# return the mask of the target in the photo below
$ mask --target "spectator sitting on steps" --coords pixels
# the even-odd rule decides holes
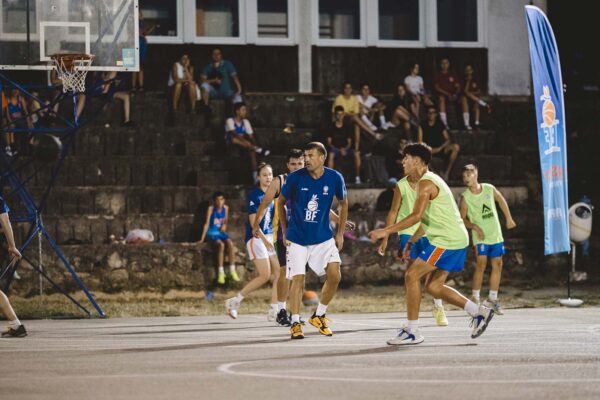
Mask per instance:
[[[408,76],[405,77],[404,82],[405,87],[408,92],[413,98],[413,105],[414,109],[412,111],[414,115],[420,118],[420,107],[422,102],[427,106],[432,106],[433,104],[431,100],[425,91],[423,78],[419,75],[420,69],[420,65],[416,63],[411,66]]]
[[[336,106],[334,116],[335,120],[331,125],[326,133],[328,149],[328,155],[327,166],[334,170],[336,159],[340,159],[353,158],[355,169],[355,183],[360,185],[360,168],[361,164],[360,151],[352,148],[353,141],[359,136],[359,128],[344,118],[344,110],[342,106]]]
[[[333,114],[336,106],[342,106],[344,110],[346,119],[347,118],[357,125],[371,136],[376,137],[376,132],[368,126],[360,118],[360,104],[356,96],[352,95],[352,86],[349,82],[345,82],[343,86],[343,93],[336,96],[335,100],[332,107],[332,112]]]
[[[242,87],[235,67],[230,61],[222,59],[222,52],[218,47],[212,50],[212,61],[204,67],[201,76],[201,86],[204,105],[208,108],[210,99],[224,99],[234,103],[242,102]],[[235,91],[232,85],[232,80],[235,85]]]
[[[438,99],[438,103],[440,115],[440,119],[447,129],[448,128],[448,124],[446,111],[448,102],[455,102],[460,91],[460,85],[457,76],[449,70],[450,64],[449,60],[446,58],[442,58],[440,65],[440,71],[436,72],[434,76],[434,86]]]
[[[183,54],[178,61],[173,64],[169,77],[168,84],[169,88],[173,87],[172,100],[172,111],[176,113],[181,93],[184,88],[187,93],[189,101],[189,113],[195,111],[196,101],[200,99],[200,91],[194,79],[194,67],[191,65],[189,56],[187,54]]]
[[[481,89],[473,75],[474,71],[472,65],[466,65],[464,73],[464,80],[462,85],[463,91],[461,102],[465,128],[470,131],[472,129],[470,125],[470,118],[469,107],[471,104],[474,115],[474,122],[475,128],[478,128],[480,124],[480,106],[486,107],[489,114],[491,111],[491,106],[480,98],[481,93]]]
[[[398,84],[394,96],[388,105],[387,110],[388,108],[389,127],[397,127],[402,123],[410,123],[417,127],[419,122],[417,118],[418,114],[414,114],[415,109],[414,104],[414,98],[408,93],[404,84]]]
[[[262,148],[257,145],[250,121],[246,119],[247,111],[246,103],[239,102],[234,105],[234,117],[226,119],[225,128],[225,139],[228,146],[235,145],[247,153],[250,159],[252,171],[253,171],[253,182],[255,182],[257,178],[257,153],[267,157],[270,153],[270,151]]]
[[[229,276],[235,283],[240,281],[236,271],[235,260],[235,246],[226,231],[229,217],[229,206],[225,204],[225,195],[221,192],[215,192],[213,195],[213,204],[208,206],[206,217],[206,221],[204,225],[202,235],[199,243],[210,242],[214,244],[218,253],[218,274],[217,283],[221,285],[225,283],[226,276],[224,269],[224,260],[225,248],[227,248],[229,257]]]
[[[380,128],[386,131],[389,127],[385,119],[384,111],[386,107],[384,104],[370,94],[370,86],[366,83],[361,86],[361,93],[356,96],[360,106],[361,119],[371,130],[376,131],[377,129],[373,121],[378,117]]]
[[[423,143],[424,142],[431,147],[431,151],[433,156],[441,157],[447,160],[447,165],[445,171],[441,172],[440,176],[447,181],[461,147],[456,143],[452,143],[448,130],[444,126],[437,117],[437,112],[435,107],[429,107],[427,111],[427,120],[419,130],[418,142]]]
[[[113,94],[113,98],[123,101],[123,120],[122,125],[126,127],[135,127],[136,125],[130,118],[130,93],[123,88],[123,81],[121,80],[122,74],[119,74],[115,71],[101,73],[101,95],[108,95],[109,91],[114,87],[116,91]]]

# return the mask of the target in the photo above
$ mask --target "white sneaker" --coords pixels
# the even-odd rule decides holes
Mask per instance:
[[[473,317],[472,316],[471,325],[473,328],[471,338],[476,338],[483,334],[487,327],[487,326],[493,317],[495,313],[493,309],[484,306],[480,306],[478,314]]]
[[[276,321],[277,315],[277,311],[276,311],[272,308],[270,308],[268,312],[267,319],[269,322],[273,322]]]
[[[424,341],[424,337],[419,333],[418,329],[412,332],[408,331],[407,328],[403,328],[398,331],[397,336],[387,341],[387,345],[412,345],[421,343]]]
[[[495,314],[502,315],[503,315],[503,311],[500,303],[496,301],[492,301],[488,299],[487,299],[483,301],[483,306],[490,308],[494,310]]]
[[[232,298],[228,299],[225,301],[225,305],[227,310],[227,314],[233,319],[236,319],[238,315],[238,309],[240,305],[240,303],[235,296]]]
[[[360,184],[362,183],[361,180],[360,176],[356,176],[355,179],[355,184]]]

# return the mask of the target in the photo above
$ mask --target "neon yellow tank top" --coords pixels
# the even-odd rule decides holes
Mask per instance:
[[[405,218],[412,213],[416,199],[416,191],[410,184],[407,177],[403,177],[397,184],[401,195],[401,205],[398,211],[396,219],[396,223]],[[419,223],[416,224],[397,233],[403,235],[413,235],[416,231],[418,229]]]
[[[468,189],[462,193],[462,195],[467,205],[467,216],[472,223],[480,227],[483,231],[485,236],[485,240],[480,240],[475,231],[472,231],[472,239],[474,245],[481,244],[495,244],[503,242],[502,232],[494,197],[494,185],[483,183],[481,193],[475,194]]]
[[[431,244],[444,249],[453,250],[463,249],[467,247],[469,243],[468,234],[461,217],[456,203],[450,189],[443,179],[431,172],[426,172],[420,180],[428,180],[438,187],[439,192],[436,198],[430,201],[423,215],[421,222]]]

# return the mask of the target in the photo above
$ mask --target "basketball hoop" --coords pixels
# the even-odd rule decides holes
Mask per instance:
[[[50,56],[54,65],[54,68],[57,72],[57,77],[63,82],[63,92],[65,93],[69,91],[74,92],[85,92],[85,79],[95,55],[88,54],[66,53],[60,53]]]

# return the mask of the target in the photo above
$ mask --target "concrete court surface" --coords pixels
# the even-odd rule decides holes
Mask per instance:
[[[469,319],[460,311],[449,312],[449,327],[436,327],[430,313],[422,313],[421,321],[425,342],[416,346],[388,346],[385,341],[394,335],[405,314],[331,314],[334,337],[320,336],[312,326],[305,326],[306,339],[290,342],[287,328],[271,326],[264,315],[242,315],[235,321],[225,316],[72,320],[47,320],[25,321],[30,334],[26,339],[0,339],[0,399],[285,399],[289,398],[342,399],[579,399],[600,399],[600,308],[568,309],[567,308],[506,310],[505,315],[495,317],[486,332],[478,339],[470,339]]]

